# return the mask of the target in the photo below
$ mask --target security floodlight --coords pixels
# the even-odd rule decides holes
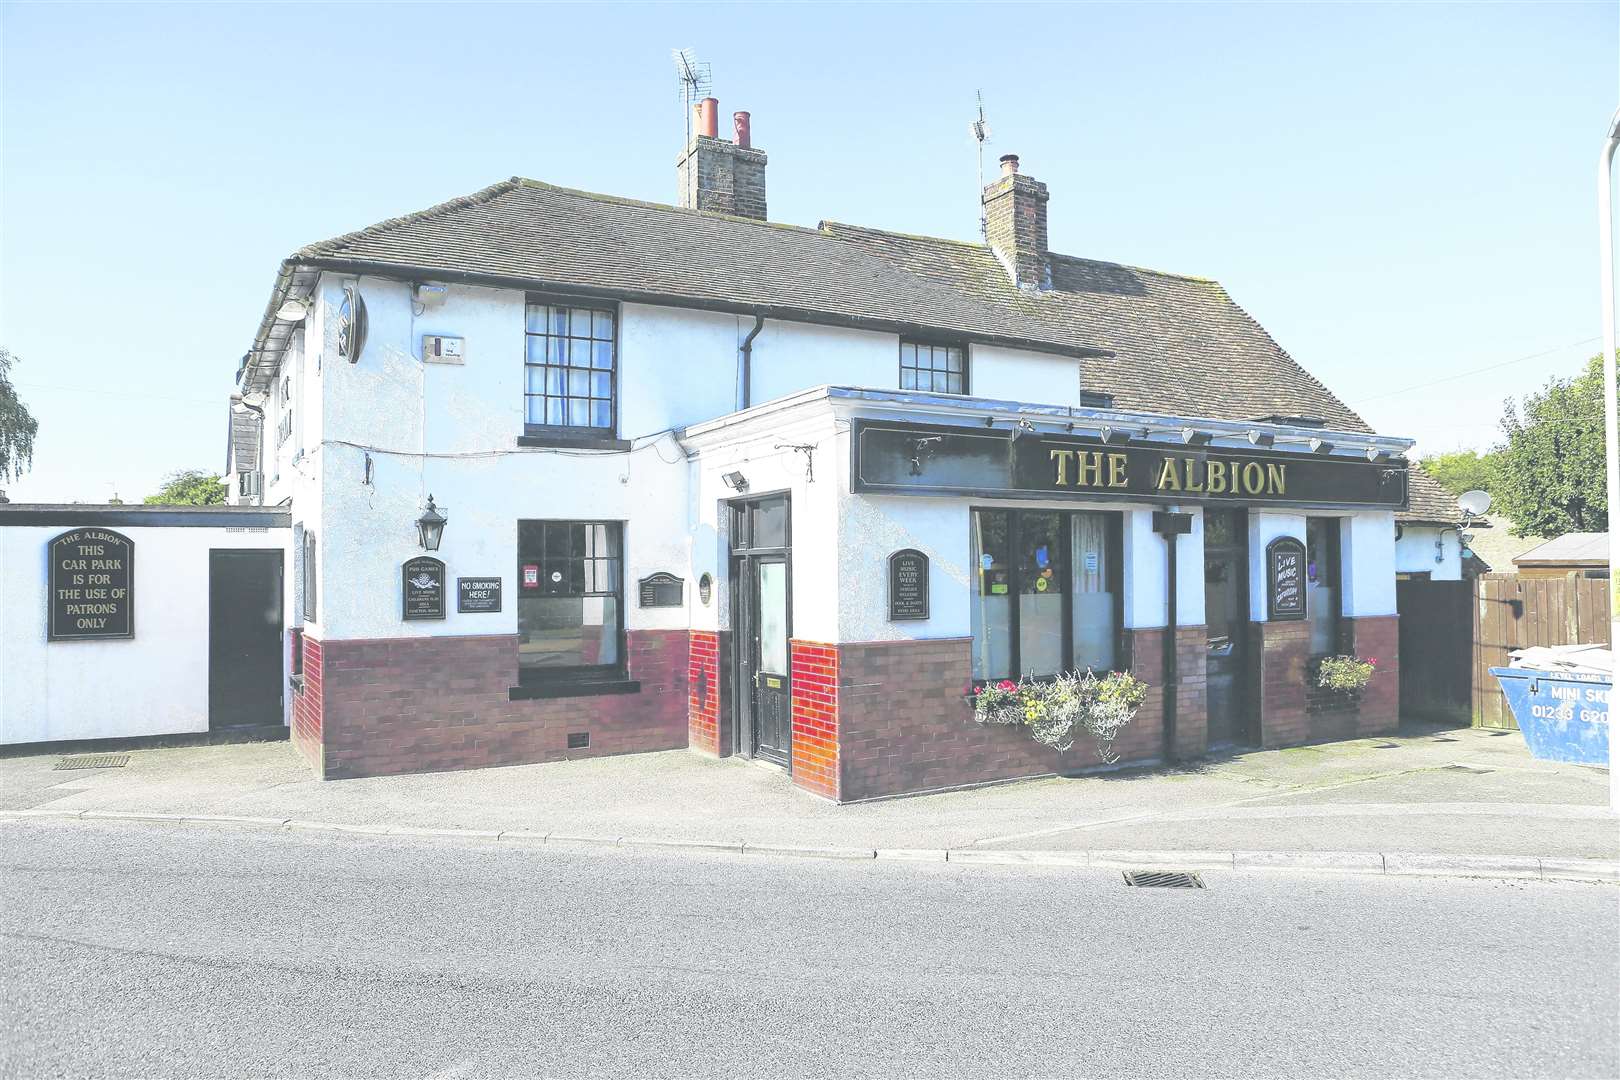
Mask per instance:
[[[722,480],[728,488],[739,493],[745,492],[749,486],[746,477],[739,471],[729,471],[722,474]]]
[[[1486,513],[1492,504],[1492,498],[1488,492],[1482,490],[1474,489],[1464,492],[1458,499],[1458,505],[1465,515],[1472,517],[1480,516]]]
[[[306,301],[295,298],[289,298],[280,305],[276,313],[276,319],[281,321],[296,322],[303,321],[308,314],[309,306]]]

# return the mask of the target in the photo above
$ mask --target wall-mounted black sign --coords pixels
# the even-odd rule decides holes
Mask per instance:
[[[406,561],[402,567],[402,618],[407,621],[442,619],[446,617],[445,565],[441,560],[427,556],[419,556]]]
[[[712,600],[713,579],[712,575],[705,571],[700,577],[698,585],[699,589],[700,601],[704,606],[708,606]]]
[[[1405,461],[1371,462],[1365,459],[1298,452],[1254,451],[1157,443],[1106,443],[1099,438],[1026,434],[1015,441],[1005,429],[957,428],[857,420],[852,455],[852,490],[858,493],[941,494],[1018,497],[1027,495],[1205,504],[1219,503],[1400,509],[1407,505]]]
[[[915,549],[902,549],[891,554],[888,561],[888,618],[892,621],[925,620],[929,618],[929,562],[927,554]]]
[[[640,607],[680,607],[684,605],[684,579],[665,572],[658,572],[641,579],[638,584]]]
[[[48,553],[48,641],[127,638],[133,638],[133,542],[121,534],[106,529],[86,528],[63,533],[50,541]]]
[[[1267,592],[1268,619],[1275,621],[1303,620],[1306,616],[1306,549],[1301,541],[1293,537],[1283,536],[1273,540],[1266,546]]]
[[[485,613],[500,612],[502,608],[502,580],[498,577],[457,577],[458,608],[458,613]]]

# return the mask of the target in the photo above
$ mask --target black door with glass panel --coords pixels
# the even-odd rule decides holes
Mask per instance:
[[[1245,639],[1249,619],[1247,577],[1248,555],[1246,511],[1240,510],[1209,510],[1204,513],[1205,597],[1207,633],[1206,650],[1206,677],[1208,740],[1210,746],[1252,741],[1255,737],[1248,707],[1248,684]]]
[[[790,768],[792,739],[790,659],[791,603],[789,502],[786,495],[735,502],[731,508],[732,574],[736,639],[736,679],[741,743],[746,753]]]

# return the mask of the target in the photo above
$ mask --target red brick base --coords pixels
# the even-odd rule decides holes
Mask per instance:
[[[323,768],[322,737],[322,643],[304,633],[298,636],[297,640],[302,650],[303,687],[293,700],[291,740],[295,748],[319,774]]]
[[[640,682],[640,693],[518,701],[509,700],[508,689],[516,682],[519,661],[516,635],[310,641],[317,649],[314,697],[302,706],[316,720],[298,739],[320,776],[327,779],[519,764],[685,747],[688,740],[688,631],[632,631],[627,635],[629,677]],[[589,734],[589,747],[569,750],[566,737],[572,732]],[[312,693],[307,652],[304,698]]]
[[[1399,724],[1398,620],[1396,616],[1343,619],[1339,629],[1340,650],[1378,660],[1377,671],[1359,702],[1347,702],[1314,691],[1309,624],[1304,621],[1249,623],[1252,685],[1259,708],[1262,747],[1281,747],[1394,732]]]
[[[1035,742],[1022,729],[974,722],[972,706],[963,699],[971,680],[971,638],[891,642],[846,643],[838,646],[838,686],[839,800],[847,801],[1088,769],[1103,764],[1091,743],[1084,739],[1062,754]],[[1146,706],[1113,747],[1123,761],[1143,761],[1158,756],[1162,739],[1161,712],[1156,704],[1151,712]],[[1152,682],[1159,682],[1162,669],[1153,670]]]
[[[725,651],[728,635],[719,632],[693,630],[690,634],[690,649],[688,665],[688,740],[691,748],[715,756],[723,756],[731,751],[725,744],[726,726],[723,721],[729,714],[726,680],[730,670]]]
[[[791,646],[791,679],[792,776],[796,785],[833,800],[840,799],[841,788],[840,777],[840,676],[841,662],[839,646],[793,639]]]

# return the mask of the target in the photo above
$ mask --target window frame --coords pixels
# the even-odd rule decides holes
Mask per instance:
[[[1122,511],[1093,507],[1056,508],[1003,506],[971,504],[968,513],[995,512],[1008,514],[1007,546],[1010,554],[1021,550],[1022,534],[1019,518],[1024,514],[1058,514],[1063,520],[1063,533],[1070,539],[1071,549],[1064,557],[1065,579],[1062,591],[1062,633],[1063,671],[1075,671],[1074,641],[1073,554],[1072,550],[1073,516],[1080,513],[1101,513],[1107,517],[1106,537],[1108,564],[1107,581],[1113,597],[1114,621],[1114,667],[1110,672],[1126,671],[1130,665],[1123,622],[1125,601],[1123,575],[1124,515]],[[1023,594],[1016,557],[1009,559],[1009,591],[1008,654],[1011,673],[971,678],[974,688],[1003,680],[1019,681],[1021,674],[1021,605],[1018,601]],[[1030,676],[1036,681],[1048,681],[1055,675]],[[970,550],[972,545],[972,526],[970,517]],[[976,577],[970,587],[978,589]],[[1110,673],[1097,670],[1098,676]]]
[[[584,597],[613,596],[617,602],[618,622],[616,638],[618,659],[613,664],[571,665],[546,669],[524,665],[519,655],[516,686],[535,687],[617,682],[628,679],[626,576],[627,567],[626,524],[623,520],[560,518],[528,518],[517,520],[517,542],[515,574],[516,589],[515,614],[521,612],[517,606],[525,599],[546,598],[543,592],[537,597],[525,597],[522,576],[525,561],[545,563],[546,557],[543,552],[533,559],[526,560],[522,537],[524,525],[603,526],[618,530],[618,564],[614,591],[606,592],[598,590],[566,595]],[[519,613],[519,635],[521,644],[521,617]]]
[[[1312,563],[1313,531],[1320,530],[1326,550],[1322,552],[1320,582],[1311,582],[1331,589],[1334,594],[1334,605],[1331,615],[1332,643],[1329,650],[1336,651],[1342,649],[1345,620],[1344,611],[1346,604],[1342,558],[1342,517],[1309,514],[1306,518],[1305,540],[1307,567]],[[1307,622],[1311,622],[1313,615],[1307,612]],[[1314,655],[1332,655],[1331,651]]]
[[[622,306],[615,302],[592,298],[528,292],[525,296],[522,400],[523,434],[526,441],[539,439],[563,442],[585,442],[617,439],[620,421]],[[536,305],[569,308],[580,308],[611,315],[613,320],[612,351],[612,366],[610,370],[610,427],[600,427],[563,424],[557,425],[530,422],[528,418],[528,401],[535,396],[545,398],[546,394],[532,395],[528,389],[528,371],[531,367],[548,368],[549,364],[530,364],[528,357],[528,340],[532,337],[550,337],[531,333],[528,329],[529,308]]]
[[[302,622],[318,622],[318,545],[315,532],[306,528],[303,535],[302,586]]]
[[[971,349],[969,343],[962,341],[900,336],[897,357],[897,386],[901,392],[913,392],[947,394],[953,396],[968,396],[971,391]],[[912,388],[908,391],[903,385],[906,371],[910,370],[914,372],[925,371],[932,377],[937,372],[931,367],[924,369],[914,364],[908,366],[906,362],[906,350],[907,346],[934,349],[955,349],[962,355],[961,390],[945,390]],[[945,374],[948,380],[951,373],[947,370]]]

